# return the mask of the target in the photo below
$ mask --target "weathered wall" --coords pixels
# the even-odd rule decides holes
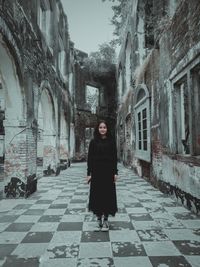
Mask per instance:
[[[123,153],[119,153],[122,161],[126,164],[130,166],[143,176],[148,178],[155,185],[165,192],[173,195],[185,205],[197,212],[200,210],[200,191],[199,134],[200,130],[197,115],[199,112],[199,90],[200,86],[199,81],[200,47],[199,25],[200,5],[199,1],[195,0],[190,2],[186,1],[178,1],[176,6],[170,1],[153,1],[153,5],[152,14],[146,13],[142,16],[141,12],[145,12],[145,8],[135,13],[138,23],[133,27],[134,18],[132,18],[132,25],[128,25],[121,50],[119,60],[119,67],[125,70],[121,72],[125,77],[126,68],[125,64],[126,48],[125,43],[127,35],[131,36],[132,57],[135,61],[131,60],[132,76],[131,90],[121,97],[123,103],[119,106],[118,115],[118,135],[123,134],[121,138],[125,144],[126,132],[126,125],[127,105],[126,95],[132,95],[132,100],[128,99],[132,104],[131,114],[132,128],[132,147],[131,160],[127,159],[128,149],[123,145]],[[137,158],[137,150],[136,145],[139,140],[137,140],[135,134],[138,130],[136,118],[140,109],[142,106],[141,101],[150,105],[149,127],[150,143],[151,147],[150,152],[151,160],[147,161],[141,157]],[[154,17],[148,30],[154,25],[154,47],[150,49],[146,42],[146,36],[138,36],[138,29],[140,29],[140,33],[144,32],[144,35],[148,33],[145,29],[147,21],[145,21],[146,16]],[[139,86],[144,84],[148,88],[148,94],[142,98],[137,94]],[[186,150],[182,143],[181,138],[183,138],[183,142],[189,142]],[[144,50],[146,47],[146,56],[144,57]],[[183,96],[181,94],[181,90],[185,90]],[[185,116],[185,120],[180,118],[180,116]],[[121,150],[120,143],[118,143],[120,152]]]
[[[65,120],[65,124],[69,127],[74,123],[72,110],[74,105],[73,88],[69,88],[69,72],[72,72],[73,66],[72,52],[70,55],[70,43],[68,31],[67,19],[63,11],[62,6],[59,0],[55,1],[50,0],[45,2],[37,1],[28,2],[24,0],[18,1],[0,1],[0,47],[1,59],[0,72],[1,94],[1,110],[5,115],[1,124],[1,137],[3,149],[2,158],[4,165],[5,176],[4,180],[5,184],[5,188],[4,192],[6,197],[11,197],[28,196],[37,189],[37,157],[43,161],[43,174],[58,174],[60,170],[60,160],[63,160],[63,153],[60,158],[60,146],[66,145],[65,160],[71,160],[66,155],[66,151],[70,154],[69,148],[70,138],[70,131],[66,132],[63,125],[61,129],[61,118]],[[41,149],[38,151],[37,140]],[[44,23],[46,17],[46,23]]]
[[[175,140],[174,136],[178,134],[173,125],[173,133],[170,140],[169,135],[169,128],[174,121],[175,109],[173,105],[170,110],[170,98],[174,96],[169,94],[170,88],[170,78],[172,78],[172,82],[179,79],[178,72],[180,76],[186,75],[183,70],[186,70],[188,78],[187,78],[191,83],[188,89],[191,100],[189,100],[189,106],[195,106],[192,97],[199,99],[199,93],[194,94],[191,69],[200,62],[198,58],[200,53],[200,38],[198,29],[200,24],[198,17],[200,13],[200,5],[198,1],[186,2],[188,1],[182,1],[178,7],[171,24],[168,29],[164,34],[160,41],[160,84],[162,84],[161,91],[161,103],[164,104],[160,107],[161,121],[161,141],[163,149],[162,158],[162,173],[160,179],[170,185],[171,190],[176,197],[190,208],[192,207],[195,211],[199,211],[200,204],[197,199],[200,199],[200,165],[197,152],[196,157],[192,155],[192,150],[189,155],[177,155],[175,145]],[[191,123],[196,125],[198,119],[195,118],[195,114],[199,108],[199,102],[196,106],[197,109],[195,113],[191,109],[189,114]],[[192,140],[191,136],[191,141],[195,147],[199,146],[198,141]],[[190,135],[193,136],[195,127],[190,127]],[[168,66],[164,68],[161,66]]]

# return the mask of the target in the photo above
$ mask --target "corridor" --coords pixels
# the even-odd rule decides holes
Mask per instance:
[[[43,177],[38,182],[38,190],[27,199],[4,199],[0,201],[0,266],[7,267],[52,267],[56,266],[61,267],[124,267],[200,267],[200,216],[196,216],[169,197],[163,194],[138,176],[134,175],[132,171],[119,164],[119,178],[117,184],[118,214],[110,219],[110,232],[95,232],[96,220],[94,216],[87,211],[87,206],[89,186],[85,183],[86,163],[73,163],[71,167],[64,171],[58,177]]]

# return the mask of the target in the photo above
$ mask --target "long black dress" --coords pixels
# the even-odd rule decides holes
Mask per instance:
[[[104,139],[100,138],[98,139],[92,139],[89,146],[88,156],[87,165],[88,163],[87,175],[91,175],[90,192],[88,209],[98,216],[104,214],[110,215],[114,216],[117,210],[116,187],[114,181],[114,175],[118,174],[117,165],[117,155],[116,144],[112,139],[108,138]]]

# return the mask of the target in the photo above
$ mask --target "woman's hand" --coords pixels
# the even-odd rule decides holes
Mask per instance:
[[[86,179],[88,184],[89,184],[91,180],[91,176],[87,176],[87,178]]]
[[[114,175],[114,183],[117,181],[118,177],[118,175]]]

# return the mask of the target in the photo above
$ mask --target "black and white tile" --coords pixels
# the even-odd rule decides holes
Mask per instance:
[[[7,267],[52,267],[56,266],[63,267],[120,267],[124,266],[129,267],[135,266],[140,267],[200,267],[200,217],[192,213],[170,198],[151,186],[148,182],[137,176],[129,169],[119,166],[119,178],[117,185],[118,212],[115,217],[109,217],[110,232],[96,232],[97,220],[87,209],[89,188],[85,180],[86,168],[86,163],[79,163],[66,170],[56,177],[43,177],[38,182],[38,191],[27,199],[5,200],[0,200],[0,266]]]

